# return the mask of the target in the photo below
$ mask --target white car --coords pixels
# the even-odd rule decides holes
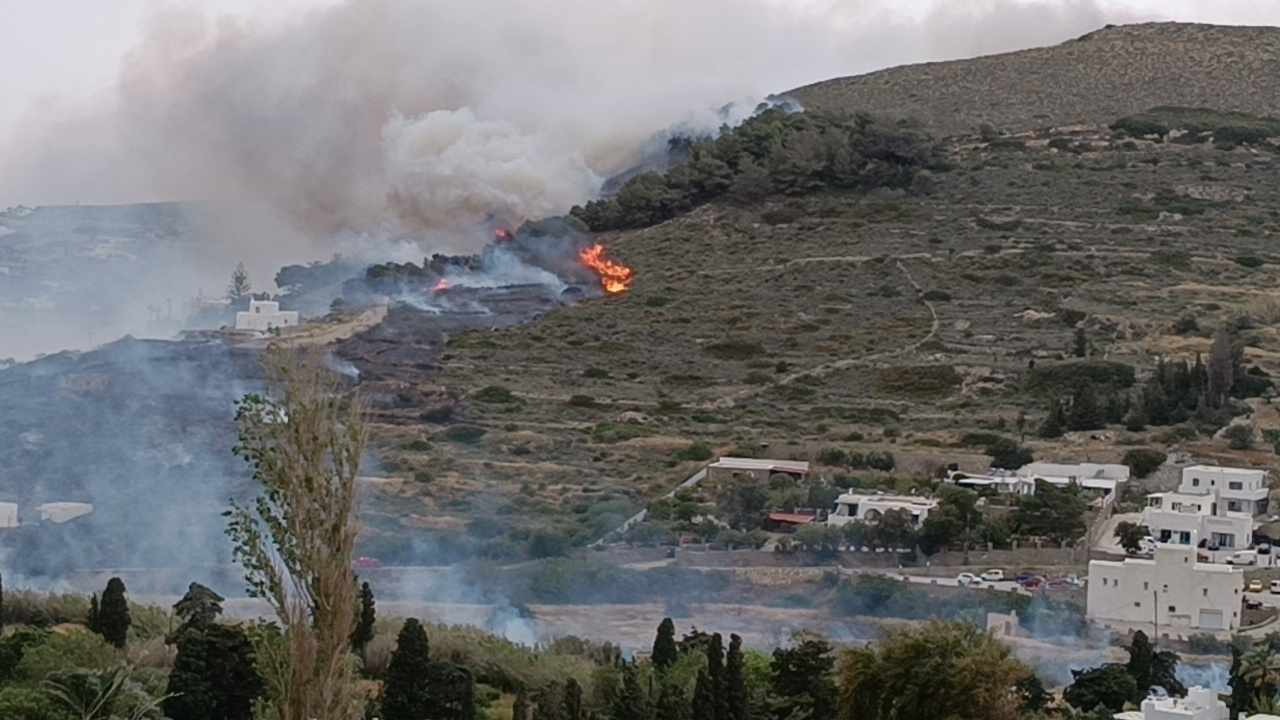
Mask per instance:
[[[1235,553],[1226,559],[1227,564],[1248,566],[1257,565],[1257,554],[1255,551],[1243,550]]]
[[[990,569],[983,572],[980,577],[983,581],[990,582],[995,582],[1002,581],[1006,578],[1002,569]]]
[[[956,579],[959,586],[966,586],[976,584],[980,581],[978,577],[972,573],[965,572],[959,574]]]

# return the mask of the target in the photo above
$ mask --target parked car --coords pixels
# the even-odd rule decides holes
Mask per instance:
[[[966,572],[959,574],[956,579],[959,585],[966,586],[978,583],[980,581],[978,577],[972,573]]]
[[[1256,548],[1256,552],[1261,555],[1269,555],[1271,552],[1271,546],[1268,542],[1264,542],[1258,544]]]
[[[1244,608],[1254,610],[1260,609],[1263,607],[1263,603],[1260,600],[1252,598],[1244,598]]]
[[[1004,581],[1005,577],[1003,570],[999,569],[989,569],[983,572],[980,577],[983,581],[990,582]]]
[[[1028,590],[1035,590],[1039,588],[1047,582],[1045,576],[1030,574],[1023,574],[1015,577],[1015,582],[1019,585]]]
[[[1234,565],[1249,566],[1257,564],[1257,552],[1249,550],[1242,550],[1234,553],[1226,559],[1226,563]]]
[[[1275,594],[1280,594],[1280,580],[1272,580],[1270,583],[1270,593]]]
[[[1255,593],[1262,592],[1264,588],[1262,581],[1256,579],[1249,582],[1247,586],[1247,592],[1253,592]]]

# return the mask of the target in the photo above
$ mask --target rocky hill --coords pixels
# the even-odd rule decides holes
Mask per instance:
[[[984,123],[1006,132],[1077,123],[1100,124],[1162,104],[1243,111],[1263,115],[1280,114],[1280,29],[1269,27],[1232,27],[1170,22],[1108,27],[1058,45],[958,61],[917,64],[815,83],[786,93],[813,110],[870,110],[920,120],[935,132],[946,135],[971,132]]]

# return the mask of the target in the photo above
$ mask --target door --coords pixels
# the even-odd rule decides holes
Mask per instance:
[[[1225,628],[1224,622],[1223,611],[1219,610],[1213,610],[1201,609],[1199,612],[1199,621],[1198,625],[1201,629],[1210,630],[1220,630]]]

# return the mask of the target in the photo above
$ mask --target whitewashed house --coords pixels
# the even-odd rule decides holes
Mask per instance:
[[[61,524],[92,513],[95,507],[90,503],[72,502],[49,502],[37,506],[36,508],[40,521]]]
[[[285,328],[297,326],[299,322],[299,314],[295,311],[280,311],[278,302],[253,300],[251,298],[248,311],[237,311],[235,329],[240,330],[267,332],[276,328]]]
[[[1142,629],[1150,633],[1158,626],[1158,636],[1184,637],[1196,633],[1227,634],[1239,629],[1244,581],[1244,571],[1229,565],[1198,562],[1196,549],[1193,545],[1159,544],[1152,559],[1127,558],[1122,561],[1090,561],[1089,568],[1086,617],[1111,629]]]
[[[0,504],[0,529],[19,527],[18,509],[18,505],[15,503],[4,502]]]
[[[1188,545],[1204,537],[1208,546],[1220,549],[1246,549],[1252,544],[1253,518],[1247,513],[1226,511],[1216,492],[1202,494],[1156,493],[1148,495],[1141,522],[1158,542]]]
[[[912,496],[865,493],[846,493],[837,497],[834,510],[828,515],[828,524],[832,526],[841,526],[855,521],[876,524],[887,511],[896,510],[905,512],[910,519],[913,527],[919,528],[931,512],[938,507],[938,501],[930,498]]]
[[[1248,469],[1201,465],[1195,465],[1183,468],[1179,492],[1186,494],[1201,494],[1216,491],[1226,511],[1258,515],[1267,512],[1269,491],[1266,469]]]
[[[1148,697],[1142,702],[1140,711],[1129,711],[1113,714],[1114,720],[1229,720],[1229,713],[1225,702],[1219,699],[1216,690],[1200,687],[1190,687],[1185,698],[1169,697]]]
[[[810,463],[803,461],[749,458],[725,456],[717,459],[717,461],[707,466],[708,480],[714,482],[749,477],[757,481],[766,482],[775,474],[785,474],[797,480],[804,480],[810,472]]]

